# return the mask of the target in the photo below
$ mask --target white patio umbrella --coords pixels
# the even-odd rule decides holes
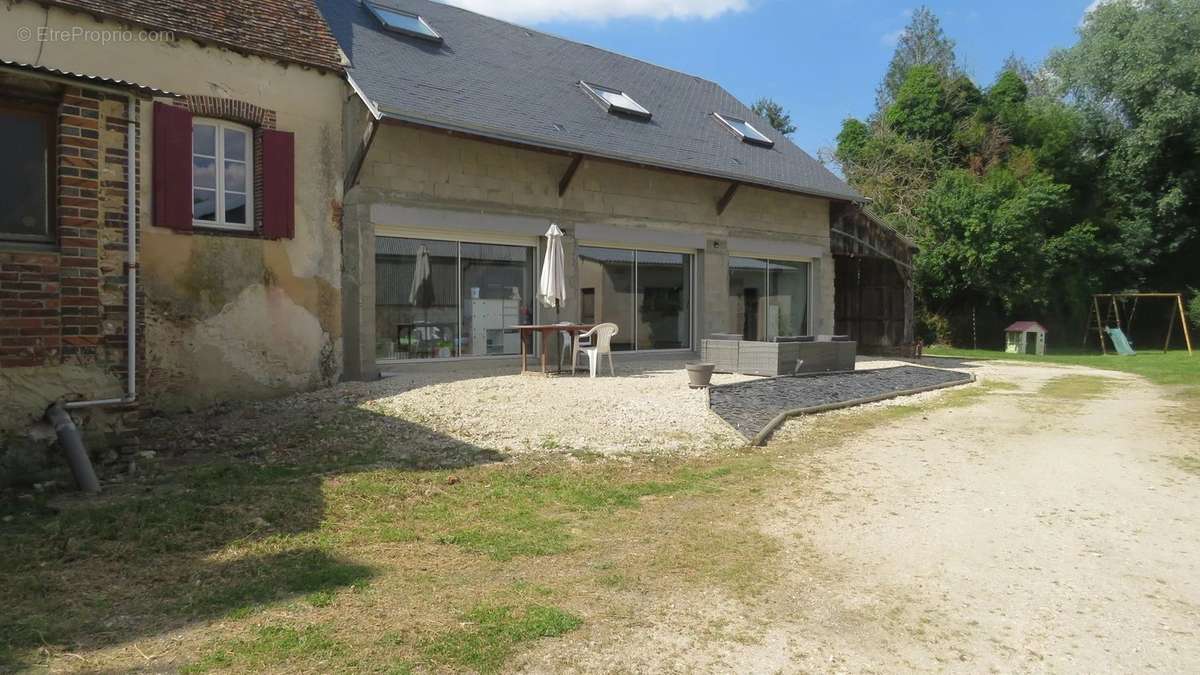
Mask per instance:
[[[552,224],[545,235],[547,241],[546,250],[539,281],[538,298],[546,307],[554,307],[557,313],[561,306],[566,300],[566,288],[564,264],[564,255],[562,241],[563,234],[557,224]]]
[[[545,235],[546,239],[546,250],[540,275],[537,295],[539,300],[547,307],[555,307],[555,320],[558,321],[561,306],[566,300],[566,288],[564,264],[564,255],[562,241],[563,234],[557,224],[551,224]],[[560,343],[559,349],[563,348]]]
[[[409,303],[424,310],[424,325],[419,328],[419,332],[415,330],[410,332],[410,341],[414,334],[425,333],[423,339],[433,339],[428,323],[428,308],[434,304],[436,299],[433,284],[429,252],[427,247],[422,243],[416,254],[412,283],[409,295]]]

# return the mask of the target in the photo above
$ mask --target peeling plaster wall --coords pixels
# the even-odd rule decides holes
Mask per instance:
[[[140,275],[144,304],[145,367],[142,372],[142,406],[171,410],[227,400],[269,396],[336,383],[342,368],[340,225],[343,162],[342,105],[349,90],[338,75],[200,44],[190,39],[162,42],[21,42],[14,38],[17,26],[119,30],[123,24],[29,2],[0,5],[0,24],[13,28],[0,35],[0,56],[22,62],[123,79],[185,95],[212,96],[247,102],[276,112],[276,128],[295,133],[295,239],[274,241],[219,233],[182,234],[156,226],[152,220],[151,181],[152,116],[149,103],[142,105],[140,137]]]

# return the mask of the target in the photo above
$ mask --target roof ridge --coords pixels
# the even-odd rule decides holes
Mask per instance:
[[[718,82],[683,70],[662,65],[649,60],[595,45],[591,43],[569,38],[543,29],[535,28],[473,10],[441,0],[408,0],[417,2],[421,1],[435,3],[451,9],[481,17],[522,30],[576,45],[587,47],[591,49],[648,65],[658,69],[687,76],[717,86],[721,86]],[[402,0],[369,0],[378,4],[398,2]]]

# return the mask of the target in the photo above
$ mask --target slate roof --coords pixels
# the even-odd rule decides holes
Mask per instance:
[[[813,158],[778,133],[722,87],[704,79],[429,0],[379,0],[376,4],[420,15],[444,38],[443,44],[386,31],[360,0],[315,0],[352,65],[346,70],[359,90],[384,117],[528,145],[619,160],[838,199],[861,201],[862,197]],[[579,85],[580,80],[625,91],[653,114],[645,121],[604,111]],[[772,149],[744,143],[712,115],[715,111],[747,119],[776,142]]]
[[[239,52],[263,56],[337,72],[342,71],[342,61],[338,46],[311,0],[41,0],[46,4],[116,19],[158,30],[169,30],[180,36],[220,45]]]

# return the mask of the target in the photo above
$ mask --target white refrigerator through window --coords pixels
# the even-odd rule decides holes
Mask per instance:
[[[518,332],[507,329],[520,323],[520,301],[513,299],[471,299],[470,304],[471,331],[470,335],[471,355],[491,355],[518,354],[520,349]]]

